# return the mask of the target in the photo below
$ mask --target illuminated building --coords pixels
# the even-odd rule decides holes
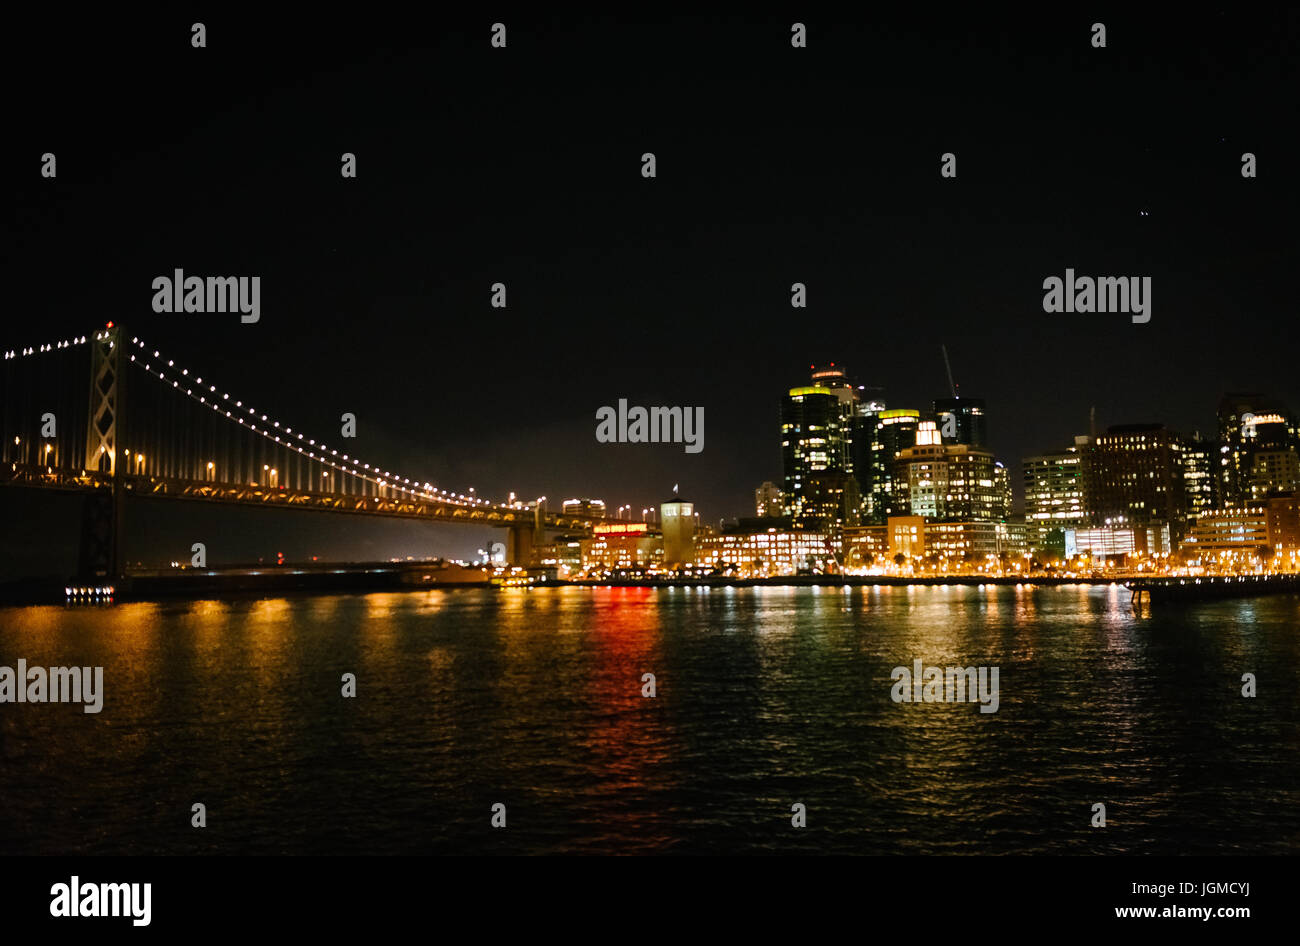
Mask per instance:
[[[581,564],[583,572],[611,571],[617,569],[647,569],[662,563],[664,558],[664,538],[662,534],[651,530],[646,523],[634,522],[611,522],[594,526],[591,537],[581,541]]]
[[[1244,500],[1253,503],[1260,502],[1272,494],[1300,489],[1300,458],[1295,447],[1287,446],[1262,446],[1256,448],[1252,453]]]
[[[887,570],[893,565],[912,563],[913,567],[931,568],[937,572],[957,574],[1007,565],[1009,560],[1022,559],[1029,550],[1025,524],[1020,522],[969,521],[928,521],[920,516],[890,516],[884,526],[872,525],[845,530],[845,569],[880,566]]]
[[[1259,505],[1211,511],[1200,517],[1180,547],[1188,560],[1206,566],[1221,564],[1228,566],[1241,564],[1243,560],[1283,571],[1300,571],[1300,498],[1295,494],[1270,497]]]
[[[1278,555],[1287,554],[1292,561],[1296,561],[1296,551],[1300,549],[1300,495],[1293,493],[1285,496],[1270,496],[1264,507],[1265,519],[1268,523],[1269,545]]]
[[[696,521],[693,503],[675,497],[660,506],[661,517],[660,521],[663,539],[663,557],[665,566],[672,567],[688,564],[695,561],[695,533]]]
[[[577,515],[595,518],[604,518],[606,514],[606,505],[602,499],[575,499],[563,500],[562,509],[564,515]]]
[[[1300,443],[1295,415],[1280,401],[1255,393],[1229,393],[1224,396],[1218,407],[1219,439],[1219,459],[1217,467],[1218,499],[1225,508],[1253,504],[1272,491],[1295,489],[1287,484],[1295,468],[1295,461],[1291,459]]]
[[[1143,527],[1126,524],[1120,524],[1081,529],[1066,529],[1065,534],[1065,553],[1067,557],[1086,554],[1094,558],[1109,558],[1136,554],[1149,555],[1168,554],[1172,549],[1173,543],[1169,524]]]
[[[1203,440],[1198,431],[1184,444],[1183,480],[1186,497],[1186,516],[1190,523],[1217,507],[1217,479],[1215,475],[1216,450],[1215,445]]]
[[[810,474],[804,484],[804,496],[798,511],[792,517],[794,528],[810,531],[824,532],[838,539],[842,534],[844,527],[858,525],[860,520],[860,501],[856,479],[851,474],[835,471]]]
[[[996,461],[991,450],[962,444],[943,444],[935,421],[923,421],[917,426],[914,446],[902,449],[894,462],[895,510],[929,519],[944,520],[1000,521],[1009,514],[1009,481],[1004,467]]]
[[[852,428],[853,440],[852,444],[853,472],[857,480],[861,513],[864,521],[875,522],[875,492],[873,484],[872,445],[880,414],[886,410],[886,403],[878,397],[861,397],[857,404]],[[860,388],[860,393],[869,389]],[[870,391],[879,392],[878,387]]]
[[[1269,547],[1268,522],[1265,510],[1261,507],[1243,507],[1209,512],[1199,518],[1189,534],[1182,542],[1184,552],[1201,560],[1226,553],[1231,554],[1242,553],[1257,554],[1260,549]]]
[[[860,488],[865,495],[870,522],[883,525],[889,516],[910,513],[910,501],[902,504],[895,482],[895,462],[902,450],[915,446],[920,417],[920,411],[907,409],[882,410],[876,415],[868,451],[869,465],[866,476],[859,476]]]
[[[544,568],[554,568],[557,577],[566,578],[576,574],[583,569],[583,555],[582,544],[585,536],[577,535],[558,536],[554,541],[543,545],[534,545],[533,550],[533,557],[537,565]]]
[[[845,528],[842,536],[843,554],[842,561],[846,569],[858,569],[887,563],[889,555],[888,525],[860,525]]]
[[[783,498],[780,490],[773,482],[765,481],[755,491],[756,516],[761,517],[778,517],[784,515]]]
[[[1118,519],[1130,527],[1170,525],[1176,537],[1181,537],[1186,527],[1187,498],[1183,481],[1184,453],[1181,438],[1160,424],[1112,425],[1104,435],[1098,437],[1084,456],[1084,480],[1085,504],[1094,526],[1114,525]]]
[[[812,372],[812,385],[790,388],[782,404],[781,423],[784,483],[783,487],[784,513],[798,518],[802,513],[810,475],[826,473],[853,475],[853,431],[858,391],[846,381],[844,370],[833,366]]]
[[[765,529],[738,528],[700,537],[697,548],[697,565],[741,577],[773,577],[808,572],[838,571],[838,556],[831,537],[823,533],[773,527]]]
[[[1026,522],[1036,533],[1035,539],[1042,540],[1050,531],[1082,528],[1089,524],[1090,518],[1084,502],[1083,467],[1083,451],[1088,445],[1089,437],[1075,437],[1075,444],[1062,450],[1024,458],[1022,462]]]
[[[886,533],[888,545],[887,554],[892,559],[896,556],[901,555],[907,558],[922,556],[926,551],[925,532],[925,519],[920,515],[890,516],[886,524]]]
[[[1021,522],[1009,522],[958,520],[954,521],[930,522],[925,523],[925,543],[927,552],[950,570],[957,571],[960,567],[983,562],[989,559],[1019,558],[1029,551],[1025,524]]]
[[[933,402],[933,412],[942,440],[946,444],[962,444],[979,447],[987,446],[986,409],[984,399],[965,397],[936,398]]]

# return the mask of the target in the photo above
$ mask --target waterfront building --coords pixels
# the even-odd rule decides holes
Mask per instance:
[[[693,503],[675,497],[661,504],[660,509],[660,522],[662,533],[664,565],[671,568],[695,562],[695,542],[696,516]]]
[[[664,564],[664,535],[643,522],[610,522],[594,526],[591,537],[581,540],[581,569],[586,573],[620,570],[646,570]]]
[[[1098,436],[1084,456],[1084,502],[1094,526],[1112,525],[1137,528],[1169,526],[1176,539],[1182,535],[1186,527],[1187,496],[1183,480],[1184,452],[1181,438],[1161,424],[1112,425],[1104,435]]]
[[[1264,507],[1235,507],[1230,509],[1210,511],[1201,516],[1181,544],[1181,549],[1190,560],[1205,565],[1216,559],[1224,559],[1245,554],[1249,557],[1257,556],[1261,550],[1269,548],[1268,518]]]
[[[1134,555],[1151,556],[1167,555],[1173,550],[1174,540],[1169,524],[1146,526],[1122,523],[1082,529],[1065,529],[1065,553],[1068,559],[1080,555],[1088,555],[1095,559]]]
[[[839,572],[839,555],[831,536],[827,533],[806,531],[791,528],[739,526],[701,537],[698,543],[696,563],[699,569],[717,570],[736,577],[769,577],[793,575],[800,573]]]
[[[1090,441],[1087,436],[1075,437],[1074,445],[1062,449],[1024,458],[1022,464],[1026,522],[1034,533],[1033,541],[1041,543],[1051,531],[1083,528],[1089,524],[1091,518],[1084,501],[1083,466],[1084,453]]]

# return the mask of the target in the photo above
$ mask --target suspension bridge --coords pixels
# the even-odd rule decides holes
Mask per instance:
[[[423,478],[403,476],[314,438],[240,398],[111,323],[94,333],[3,352],[3,400],[0,404],[0,486],[39,488],[85,494],[78,557],[81,578],[125,577],[126,500],[131,496],[501,527],[506,530],[506,557],[511,564],[526,564],[533,545],[543,541],[546,530],[586,531],[602,519],[548,511],[545,502],[493,501],[440,488]]]

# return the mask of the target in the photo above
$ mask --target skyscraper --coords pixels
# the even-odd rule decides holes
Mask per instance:
[[[934,417],[944,444],[963,444],[979,447],[987,447],[986,409],[984,399],[965,397],[935,398],[933,405]]]
[[[1190,524],[1218,506],[1218,479],[1215,475],[1215,465],[1218,452],[1214,443],[1204,440],[1198,430],[1185,442],[1183,479],[1187,502],[1186,516]]]
[[[875,394],[879,393],[879,388],[871,390],[870,394],[862,396],[858,402],[852,428],[853,434],[853,469],[857,482],[863,520],[867,522],[877,522],[875,515],[877,469],[874,465],[872,447],[880,414],[886,410],[886,402]]]
[[[1085,504],[1091,514],[1094,525],[1123,525],[1127,527],[1158,527],[1167,524],[1176,538],[1185,532],[1187,499],[1183,478],[1184,454],[1182,439],[1161,424],[1112,425],[1104,435],[1098,437],[1086,455],[1084,467]]]
[[[1288,489],[1295,462],[1292,458],[1300,446],[1296,417],[1282,402],[1258,393],[1228,393],[1221,400],[1218,410],[1219,436],[1219,458],[1216,475],[1219,501],[1227,508],[1247,505],[1273,491]]]
[[[781,423],[784,481],[784,512],[799,518],[807,495],[809,476],[830,473],[853,476],[853,429],[858,393],[845,378],[844,369],[833,366],[819,370],[813,368],[812,385],[791,388],[783,401]]]
[[[890,515],[910,515],[909,507],[900,504],[895,485],[895,462],[902,450],[915,446],[920,417],[919,410],[901,409],[881,410],[875,417],[875,423],[871,431],[871,440],[868,452],[870,466],[867,482],[870,491],[867,503],[870,521],[875,524],[884,524]]]

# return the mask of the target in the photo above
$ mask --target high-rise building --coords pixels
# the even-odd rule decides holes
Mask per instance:
[[[773,483],[765,480],[755,491],[755,499],[756,515],[761,518],[778,517],[784,515],[782,494],[779,488]]]
[[[846,380],[844,369],[833,366],[819,370],[814,368],[811,385],[791,388],[783,401],[781,422],[784,482],[784,512],[797,518],[801,515],[810,475],[824,473],[853,474],[853,431],[858,391]]]
[[[880,389],[870,389],[858,402],[853,424],[853,469],[858,485],[863,521],[875,522],[876,484],[877,469],[874,464],[872,447],[879,418],[886,409],[886,402],[875,395]]]
[[[995,489],[999,499],[1001,514],[1000,519],[1008,519],[1012,517],[1013,501],[1010,472],[1001,461],[994,461],[994,481]],[[1022,536],[1027,534],[1022,515],[1018,519],[1020,523],[1020,532]]]
[[[804,493],[799,510],[792,516],[795,528],[826,533],[836,540],[840,539],[844,526],[857,526],[860,522],[860,498],[856,479],[850,474],[837,471],[826,471],[810,474],[804,482]]]
[[[1075,444],[1064,449],[1024,458],[1022,462],[1026,521],[1034,531],[1032,541],[1040,542],[1053,530],[1079,529],[1089,525],[1090,517],[1084,501],[1083,460],[1089,441],[1087,436],[1075,437]]]
[[[1248,502],[1261,502],[1272,495],[1292,492],[1300,488],[1300,454],[1294,446],[1261,448],[1254,451],[1247,484]]]
[[[897,493],[895,481],[895,463],[902,450],[916,446],[917,427],[921,421],[919,411],[907,409],[880,410],[875,416],[875,422],[870,431],[871,438],[868,452],[869,470],[862,488],[870,491],[866,502],[870,523],[884,524],[889,516],[910,515],[910,501],[905,503]],[[864,478],[859,476],[860,485]]]
[[[934,417],[944,444],[963,444],[979,447],[987,447],[986,407],[983,399],[966,397],[937,398],[933,402]]]
[[[1085,504],[1095,526],[1141,527],[1169,525],[1176,539],[1186,531],[1187,497],[1183,480],[1184,452],[1182,439],[1161,424],[1113,425],[1092,444],[1085,456],[1084,469]]]
[[[1220,504],[1227,508],[1249,505],[1275,491],[1296,488],[1287,485],[1294,462],[1290,457],[1300,448],[1300,436],[1295,415],[1281,402],[1258,393],[1228,393],[1222,399],[1218,408],[1219,440],[1219,457],[1216,476]]]
[[[1217,452],[1216,445],[1203,439],[1198,431],[1185,441],[1183,479],[1186,496],[1186,514],[1189,524],[1218,507],[1217,490],[1218,480],[1215,475],[1215,467]]]
[[[901,450],[894,462],[895,505],[905,515],[921,516],[931,520],[964,520],[994,522],[1004,520],[1008,514],[1009,481],[1004,467],[996,461],[992,451],[964,444],[943,444],[935,421],[921,421],[916,430],[915,445]]]

